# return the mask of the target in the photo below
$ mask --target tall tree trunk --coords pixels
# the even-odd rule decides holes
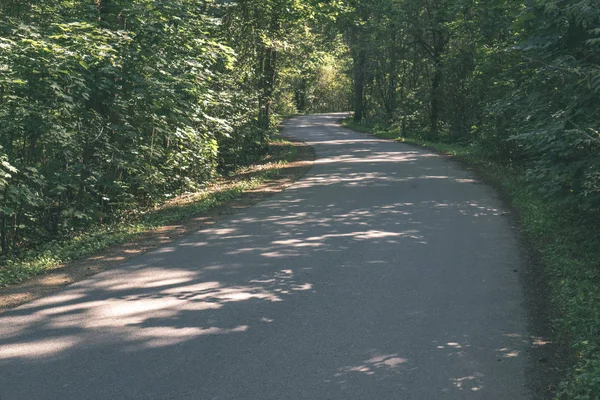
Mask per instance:
[[[393,29],[391,45],[389,48],[390,53],[389,60],[387,67],[387,74],[389,82],[388,88],[387,111],[387,124],[393,124],[395,115],[398,107],[397,86],[398,88],[398,73],[397,68],[399,60],[399,40],[397,30]]]
[[[262,92],[259,102],[260,109],[259,114],[259,126],[267,131],[270,127],[273,98],[276,80],[278,52],[272,43],[266,46],[263,46],[264,54],[261,67],[262,73],[260,77],[260,89]],[[276,12],[271,15],[270,31],[275,38],[282,28],[279,20],[279,16]],[[264,146],[266,137],[263,135],[261,144]]]
[[[268,129],[270,126],[272,107],[274,89],[276,76],[276,71],[277,53],[276,49],[270,47],[265,49],[264,50],[264,56],[262,60],[262,73],[260,81],[260,88],[261,92],[259,118],[259,126],[264,129]]]
[[[441,97],[440,88],[443,75],[443,66],[442,59],[448,39],[438,32],[434,35],[434,39],[432,56],[434,67],[431,88],[431,96],[430,105],[431,119],[430,134],[433,139],[438,135],[439,125]]]
[[[4,213],[0,218],[0,248],[2,252],[2,255],[7,255],[8,253],[8,242],[7,237],[6,220],[6,216]]]
[[[358,50],[354,58],[354,121],[359,122],[363,120],[364,116],[364,98],[365,76],[365,65],[366,63],[364,50],[360,49],[362,50]]]
[[[306,93],[307,83],[306,79],[302,78],[299,86],[300,87],[295,90],[295,99],[297,111],[300,113],[304,113],[306,110]]]
[[[435,62],[431,88],[430,111],[430,134],[433,139],[438,135],[439,124],[440,104],[440,84],[442,77],[441,62],[436,60]]]

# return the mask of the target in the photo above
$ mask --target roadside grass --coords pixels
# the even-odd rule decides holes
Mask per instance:
[[[465,146],[427,141],[419,138],[401,138],[399,132],[368,125],[356,124],[350,120],[344,120],[343,125],[361,132],[373,134],[379,137],[427,148],[452,157],[460,162],[476,167],[490,183],[500,189],[516,213],[518,224],[539,263],[550,293],[549,313],[553,330],[554,339],[570,345],[574,363],[557,388],[556,399],[600,400],[600,229],[600,216],[595,212],[565,207],[543,196],[537,188],[526,179],[523,172],[492,161],[485,157],[485,152],[476,146]]]
[[[240,197],[244,192],[255,188],[281,174],[287,163],[293,161],[298,153],[295,145],[277,135],[271,142],[269,153],[256,164],[239,169],[226,178],[218,179],[201,192],[184,195],[167,202],[160,206],[125,216],[119,222],[95,227],[93,230],[63,241],[58,240],[46,243],[26,252],[18,258],[0,260],[0,288],[22,282],[31,277],[59,268],[67,262],[91,256],[110,247],[127,243],[134,240],[142,234],[164,226],[179,223]]]

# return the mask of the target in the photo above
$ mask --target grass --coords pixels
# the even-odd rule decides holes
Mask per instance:
[[[175,199],[155,209],[149,209],[113,224],[97,226],[94,230],[64,241],[55,241],[47,243],[29,251],[22,257],[3,261],[4,265],[0,269],[0,287],[7,286],[22,282],[32,277],[60,267],[70,261],[88,257],[108,248],[133,241],[142,234],[155,229],[184,221],[239,197],[246,191],[257,187],[269,180],[279,176],[286,164],[296,158],[296,146],[280,137],[276,137],[273,141],[272,149],[266,157],[255,165],[237,170],[229,179],[216,182],[203,191]]]
[[[466,146],[428,141],[417,138],[401,138],[399,133],[374,126],[356,124],[350,120],[345,120],[344,125],[359,131],[431,149],[439,153],[446,154],[483,172],[487,181],[501,190],[517,214],[518,223],[539,263],[550,292],[549,310],[552,321],[554,339],[569,344],[574,361],[565,375],[563,381],[557,385],[556,399],[600,400],[600,243],[599,216],[595,213],[563,206],[541,195],[539,190],[525,179],[523,172],[491,161],[478,146]]]

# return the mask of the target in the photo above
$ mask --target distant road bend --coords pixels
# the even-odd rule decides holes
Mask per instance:
[[[521,267],[517,241],[493,191],[448,161],[427,151],[345,130],[336,123],[341,115],[317,115],[290,119],[284,132],[313,146],[318,158],[307,176],[282,193],[168,246],[135,258],[118,269],[102,273],[55,294],[0,315],[0,399],[120,399],[277,400],[292,399],[333,400],[532,399],[527,380],[529,339],[521,286],[515,270]]]

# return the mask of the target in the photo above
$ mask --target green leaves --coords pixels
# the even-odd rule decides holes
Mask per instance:
[[[10,179],[11,179],[13,174],[18,173],[18,170],[8,162],[8,158],[6,154],[4,154],[2,146],[0,146],[0,192],[4,190],[8,184]],[[7,214],[9,212],[5,210],[11,210],[7,207],[4,207],[4,213]]]
[[[101,221],[105,223],[134,207],[158,204],[167,197],[202,187],[216,175],[219,158],[226,154],[247,153],[233,163],[252,158],[262,150],[251,146],[240,147],[248,131],[259,132],[250,128],[258,111],[253,99],[256,93],[244,85],[235,69],[237,57],[220,34],[220,21],[196,0],[177,0],[166,2],[135,0],[121,2],[106,10],[78,2],[41,0],[31,7],[7,10],[9,17],[0,17],[0,178],[0,204],[4,215],[11,215],[0,232],[2,246],[0,256],[6,257],[18,248],[23,248],[57,235],[73,234]]]

